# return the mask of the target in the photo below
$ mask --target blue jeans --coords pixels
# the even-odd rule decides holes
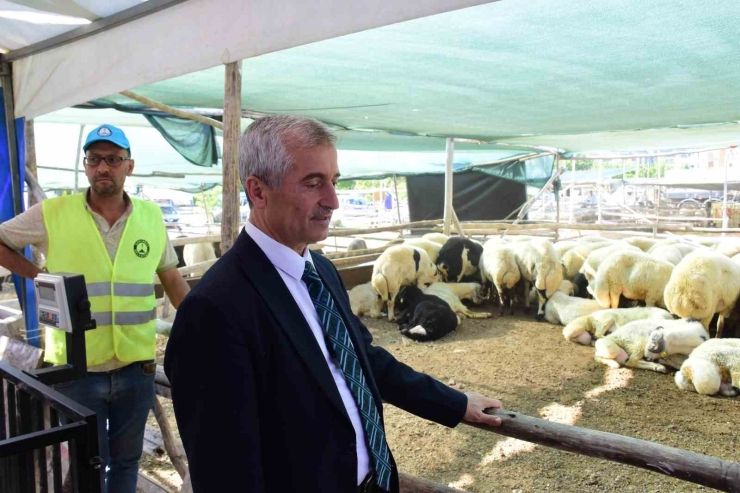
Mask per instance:
[[[107,493],[135,493],[138,476],[139,460],[142,454],[145,427],[149,412],[154,405],[155,393],[154,380],[155,372],[145,373],[143,363],[134,363],[120,369],[103,373],[89,373],[86,378],[54,385],[55,389],[66,396],[95,412],[98,420],[98,431],[100,455],[107,467],[105,480]]]

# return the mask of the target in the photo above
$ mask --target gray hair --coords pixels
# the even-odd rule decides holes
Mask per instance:
[[[290,149],[304,149],[326,145],[335,145],[336,137],[328,127],[319,121],[306,117],[291,115],[264,116],[252,123],[241,137],[239,143],[239,170],[241,182],[244,186],[249,176],[255,176],[272,189],[278,189],[282,184],[283,179],[294,164]]]

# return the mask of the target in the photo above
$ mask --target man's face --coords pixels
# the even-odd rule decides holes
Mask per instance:
[[[97,142],[88,147],[86,154],[87,158],[115,156],[127,159],[117,166],[109,166],[102,158],[97,166],[85,166],[85,173],[92,189],[95,194],[102,197],[115,196],[122,190],[127,176],[130,176],[134,168],[134,160],[128,160],[129,155],[129,151],[109,142]]]
[[[335,187],[339,174],[336,149],[331,145],[302,149],[288,149],[294,159],[294,166],[285,176],[279,189],[266,191],[268,198],[265,214],[270,229],[288,246],[294,246],[319,242],[327,237],[332,212],[339,207]]]

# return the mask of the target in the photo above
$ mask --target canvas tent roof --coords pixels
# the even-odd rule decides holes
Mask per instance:
[[[442,150],[443,138],[450,136],[512,146],[544,146],[569,152],[726,146],[740,142],[740,111],[735,101],[740,88],[739,40],[735,34],[740,3],[711,0],[616,0],[609,2],[540,0],[489,2],[455,0],[404,2],[381,1],[373,10],[360,1],[291,2],[276,10],[269,1],[186,0],[120,26],[13,62],[17,115],[34,116],[99,97],[131,103],[117,93],[126,88],[170,105],[221,108],[223,101],[223,63],[243,58],[243,108],[256,112],[305,114],[347,128],[346,148],[384,150]],[[42,5],[33,0],[13,0],[19,4]],[[84,4],[83,0],[67,0],[61,5]],[[151,0],[145,4],[166,5],[166,0]]]

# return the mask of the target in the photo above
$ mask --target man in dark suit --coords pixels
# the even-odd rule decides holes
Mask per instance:
[[[251,125],[240,140],[240,175],[252,205],[249,222],[231,249],[212,267],[179,308],[166,351],[165,370],[171,382],[175,415],[189,461],[190,476],[195,493],[247,492],[288,493],[398,492],[398,471],[385,439],[382,400],[424,418],[453,428],[462,420],[498,425],[501,419],[482,413],[487,408],[501,408],[501,402],[471,392],[463,394],[399,362],[384,349],[373,345],[368,329],[352,314],[343,282],[330,261],[309,251],[308,245],[326,239],[332,212],[339,206],[334,187],[339,176],[334,135],[323,125],[311,119],[289,116],[263,117]]]

